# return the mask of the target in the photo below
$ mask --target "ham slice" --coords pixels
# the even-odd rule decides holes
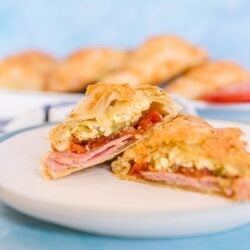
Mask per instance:
[[[130,140],[133,135],[128,134],[109,142],[102,146],[92,150],[86,153],[80,154],[66,151],[62,152],[50,152],[44,160],[43,163],[46,169],[47,174],[51,175],[54,178],[64,176],[64,172],[70,169],[74,170],[69,172],[71,172],[99,164],[109,160],[111,155],[112,155],[128,144]]]
[[[196,190],[206,192],[211,192],[224,193],[228,197],[232,197],[235,199],[240,201],[250,199],[250,180],[247,178],[240,178],[232,179],[232,186],[225,188],[221,187],[220,182],[222,179],[221,177],[211,176],[198,177],[186,176],[182,174],[178,173],[164,172],[158,172],[142,171],[139,173],[144,179],[152,181],[161,182],[170,185],[195,189]]]

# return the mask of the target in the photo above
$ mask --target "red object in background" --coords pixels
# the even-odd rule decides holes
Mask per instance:
[[[246,102],[250,102],[250,85],[248,82],[248,84],[237,86],[232,86],[222,90],[214,92],[210,94],[203,96],[201,99],[208,102],[217,103],[229,103]]]

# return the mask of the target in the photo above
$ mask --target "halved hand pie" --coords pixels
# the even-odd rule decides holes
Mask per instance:
[[[85,98],[76,105],[68,119],[67,119],[50,131],[50,140],[53,151],[48,154],[43,162],[43,172],[46,177],[51,178],[58,178],[80,170],[106,161],[113,158],[138,140],[143,138],[150,130],[156,126],[177,116],[181,107],[171,100],[165,91],[161,91],[158,87],[143,85],[136,87],[126,84],[115,85],[111,84],[97,84],[88,86]]]
[[[242,132],[236,128],[214,128],[200,118],[188,115],[181,115],[173,120],[166,123],[152,131],[149,136],[134,145],[123,153],[117,160],[112,163],[112,169],[115,174],[121,178],[165,184],[204,192],[213,192],[222,194],[228,197],[232,197],[237,200],[245,200],[250,198],[250,155],[246,150],[246,143],[240,139]]]

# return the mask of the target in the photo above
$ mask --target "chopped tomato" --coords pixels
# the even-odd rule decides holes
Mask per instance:
[[[148,113],[147,113],[139,122],[137,126],[137,127],[141,129],[146,130],[152,127],[153,125],[154,124],[162,121],[162,117],[160,113],[157,111],[152,111]]]
[[[76,153],[80,153],[78,154],[82,153],[86,153],[87,151],[84,145],[83,147],[82,145],[71,142],[70,145],[70,151]]]
[[[151,113],[150,111],[148,118],[149,116],[149,120],[153,123],[157,123],[162,121],[162,115],[157,111],[152,111]]]
[[[140,174],[138,173],[141,171],[147,171],[148,169],[148,163],[134,163],[134,164],[130,170],[129,174],[132,175]]]
[[[230,87],[226,89],[209,94],[202,97],[202,99],[209,102],[218,103],[226,103],[245,102],[250,102],[250,84],[247,84],[245,85]]]
[[[103,137],[101,137],[95,140],[92,140],[87,143],[87,147],[90,149],[98,147],[103,145],[107,143],[113,139],[114,138]]]

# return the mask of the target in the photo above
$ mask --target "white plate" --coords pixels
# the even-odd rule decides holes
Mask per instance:
[[[160,237],[164,236],[171,237],[190,236],[217,232],[244,225],[250,221],[250,203],[234,204],[229,200],[216,196],[202,194],[175,189],[158,187],[145,184],[122,181],[113,176],[107,166],[95,167],[59,180],[53,181],[44,180],[41,176],[39,170],[40,160],[49,148],[47,137],[48,132],[51,127],[42,127],[17,134],[0,144],[0,196],[3,202],[25,214],[61,225],[80,230],[108,235],[142,237]],[[247,134],[247,140],[250,141],[250,125],[213,121],[214,126],[240,126]]]

